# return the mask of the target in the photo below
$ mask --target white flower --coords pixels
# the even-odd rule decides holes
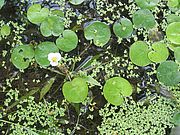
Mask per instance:
[[[49,60],[51,65],[53,66],[57,66],[59,61],[61,60],[61,54],[59,53],[49,53],[48,56],[48,60]]]

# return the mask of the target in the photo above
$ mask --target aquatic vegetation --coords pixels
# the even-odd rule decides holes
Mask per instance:
[[[112,1],[102,0],[45,0],[41,1],[37,0],[19,0],[17,1],[6,1],[0,11],[1,16],[0,27],[0,75],[0,100],[0,121],[2,129],[2,134],[48,134],[46,135],[57,134],[128,134],[169,135],[171,130],[173,135],[174,125],[178,129],[180,101],[179,97],[180,79],[179,63],[180,59],[179,40],[179,0],[170,0],[166,1],[162,0],[130,0],[120,1],[116,0]]]
[[[178,69],[178,64],[174,63],[176,62],[170,61],[164,61],[166,62],[162,62],[157,69],[157,76],[158,80],[166,85],[170,86],[177,85],[180,81],[180,73]]]
[[[125,134],[132,135],[136,134],[151,135],[158,134],[158,135],[162,134],[162,135],[166,133],[165,129],[173,127],[173,123],[171,121],[173,114],[177,111],[172,107],[173,103],[167,99],[165,99],[161,97],[156,101],[150,101],[150,103],[146,106],[145,106],[140,102],[136,103],[133,101],[129,103],[127,102],[124,104],[119,108],[111,106],[108,104],[105,105],[105,108],[101,109],[99,113],[103,120],[102,124],[97,128],[100,132],[100,134],[116,134],[127,135]]]
[[[58,47],[52,42],[45,41],[47,42],[43,42],[38,45],[35,50],[35,59],[38,64],[42,66],[46,66],[45,67],[50,65],[50,61],[48,59],[48,55],[51,53],[58,53],[59,51]]]
[[[150,10],[146,9],[141,9],[137,11],[133,14],[133,22],[136,28],[144,28],[149,29],[154,27],[156,23],[155,20],[154,16],[153,15]]]
[[[34,51],[32,47],[33,46],[27,45],[20,45],[22,46],[18,46],[15,48],[14,49],[11,56],[11,60],[14,65],[18,68],[20,69],[24,69],[28,67],[34,56]]]
[[[168,47],[167,49],[166,44],[160,42],[156,42],[152,44],[152,52],[151,50],[148,54],[148,58],[153,62],[160,63],[164,61],[166,61],[167,57],[168,59],[169,54]]]
[[[119,20],[120,21],[115,22],[113,26],[113,30],[116,36],[120,38],[127,38],[131,36],[133,31],[133,26],[132,22],[128,19],[127,18],[123,18]]]
[[[175,44],[180,45],[180,39],[179,32],[180,34],[180,29],[178,29],[180,26],[180,22],[174,22],[170,24],[169,24],[166,30],[166,34],[168,39],[169,39],[171,43]]]
[[[114,77],[112,78],[107,80],[105,84],[103,89],[103,93],[108,102],[114,105],[120,105],[122,104],[124,99],[122,98],[125,97],[130,96],[132,93],[132,87],[130,83],[125,79],[120,77]]]
[[[84,101],[88,94],[88,84],[87,86],[86,81],[81,78],[75,78],[70,82],[68,82],[64,83],[63,88],[62,86],[63,92],[63,94],[68,101],[71,102],[75,103],[79,103]]]
[[[96,46],[100,46],[101,47],[105,45],[110,39],[111,33],[109,27],[109,26],[102,22],[96,21],[94,22],[91,23],[93,24],[89,24],[89,25],[85,27],[84,32],[85,38],[88,40],[93,40],[93,41]]]
[[[63,36],[58,38],[56,41],[56,44],[59,49],[65,52],[69,52],[76,48],[78,43],[78,38],[75,32],[71,30],[67,30],[63,31],[63,35],[62,33]]]
[[[130,50],[130,53],[129,53],[131,61],[135,64],[139,66],[145,66],[151,63],[151,62],[148,57],[148,53],[150,52],[150,49],[149,49],[147,44],[145,42],[141,41],[139,41],[135,42],[132,46],[131,44]]]

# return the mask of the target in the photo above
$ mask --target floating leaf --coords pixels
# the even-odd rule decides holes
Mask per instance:
[[[166,61],[167,57],[168,59],[169,53],[169,52],[166,46],[166,44],[159,42],[155,42],[157,43],[152,44],[152,48],[153,50],[148,53],[148,56],[151,61],[158,63],[165,61]]]
[[[180,62],[180,47],[176,47],[174,50],[174,54],[176,61]]]
[[[170,61],[166,61],[162,63],[161,63],[157,69],[157,77],[159,81],[168,86],[172,86],[177,85],[180,81],[180,72],[178,70],[178,64],[174,63],[176,62]]]
[[[178,126],[180,126],[180,112],[176,113],[173,117],[173,123]]]
[[[136,4],[143,9],[154,9],[157,5],[159,2],[159,0],[135,0]]]
[[[41,5],[39,4],[35,4],[31,6],[30,6],[27,12],[27,17],[31,23],[38,24],[39,24],[45,20],[46,18],[47,16],[48,18],[49,13],[49,9],[47,8],[41,8]]]
[[[69,2],[74,5],[78,5],[84,2],[84,0],[70,0]]]
[[[45,86],[41,89],[40,94],[40,100],[42,100],[42,99],[50,89],[52,86],[55,80],[55,77],[52,78],[46,82]]]
[[[65,82],[62,89],[63,89],[63,94],[66,99],[70,102],[77,103],[83,102],[87,96],[88,94],[88,87],[85,80],[81,78],[77,78],[73,79],[73,80],[69,82]]]
[[[10,35],[11,31],[11,28],[7,25],[3,25],[1,28],[1,34],[3,37],[6,36]]]
[[[59,52],[59,50],[56,45],[52,42],[43,42],[39,44],[35,50],[35,56],[36,62],[40,65],[45,67],[50,65],[50,61],[48,59],[48,54],[51,53],[55,53]]]
[[[130,83],[125,79],[120,77],[115,77],[108,79],[105,84],[103,90],[104,95],[107,101],[112,104],[117,106],[122,104],[123,102],[123,97],[126,96],[130,96],[132,93],[132,87]]]
[[[64,28],[64,23],[61,17],[53,15],[54,16],[50,16],[45,19],[42,23],[40,27],[41,34],[46,37],[48,37],[52,35],[54,36],[58,36],[63,32]]]
[[[151,63],[151,62],[148,57],[148,54],[150,50],[149,50],[148,46],[145,42],[141,41],[139,41],[135,42],[135,43],[131,45],[130,49],[130,53],[129,53],[131,61],[135,64],[139,66],[145,66]]]
[[[169,24],[166,30],[166,33],[167,37],[172,43],[180,45],[180,22],[174,22],[170,24]]]
[[[85,38],[88,40],[93,40],[94,44],[97,46],[101,46],[101,47],[105,45],[109,41],[111,34],[109,26],[104,23],[97,21],[94,22],[88,26],[86,28],[85,26],[84,32]]]
[[[34,51],[32,47],[33,46],[26,45],[23,45],[19,46],[15,48],[14,49],[12,53],[11,58],[12,63],[17,67],[15,68],[22,69],[26,69],[29,65],[29,64],[34,56]]]
[[[59,37],[56,41],[56,44],[59,49],[65,52],[69,52],[76,48],[78,43],[78,38],[75,32],[74,32],[70,30],[65,30],[63,33],[63,37]]]
[[[116,36],[121,38],[125,38],[130,37],[133,31],[133,27],[132,23],[129,19],[125,18],[122,18],[120,21],[116,22],[113,26],[113,30]]]
[[[154,27],[156,23],[155,20],[155,19],[152,13],[147,9],[141,9],[137,11],[133,14],[133,22],[136,28],[144,28],[149,29]]]
[[[5,0],[0,0],[0,10],[2,8],[5,3]]]

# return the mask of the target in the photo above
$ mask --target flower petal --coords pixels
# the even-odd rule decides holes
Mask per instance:
[[[51,60],[50,65],[53,66],[58,66],[58,62],[52,62]]]

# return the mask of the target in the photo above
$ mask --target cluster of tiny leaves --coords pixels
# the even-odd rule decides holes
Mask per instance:
[[[43,102],[36,103],[34,97],[31,96],[27,99],[25,99],[21,101],[20,102],[17,106],[17,111],[14,113],[9,113],[7,118],[6,121],[10,121],[11,123],[10,122],[11,127],[9,132],[13,135],[21,134],[22,135],[30,135],[32,131],[33,132],[39,132],[48,134],[52,133],[56,133],[56,135],[58,135],[62,134],[62,131],[59,126],[61,125],[58,124],[58,119],[64,116],[65,109],[61,107],[58,106],[57,103]],[[19,92],[16,90],[11,90],[7,93],[7,97],[4,103],[4,105],[8,107],[12,102],[12,101],[16,101],[18,100]],[[2,126],[8,123],[1,121],[0,120],[0,125]],[[4,115],[3,113],[2,117]]]
[[[100,110],[100,117],[101,115],[103,120],[101,124],[98,128],[100,134],[111,134],[132,135],[136,134],[143,135],[155,135],[155,134],[159,135],[163,135],[166,133],[165,129],[173,127],[173,123],[171,123],[171,118],[172,120],[173,114],[177,111],[172,107],[173,105],[171,101],[161,97],[157,100],[155,100],[151,101],[149,105],[147,106],[142,105],[142,103],[135,103],[134,101],[130,101],[130,103],[125,102],[122,106],[118,107],[110,106],[110,104],[106,104],[104,108]]]

